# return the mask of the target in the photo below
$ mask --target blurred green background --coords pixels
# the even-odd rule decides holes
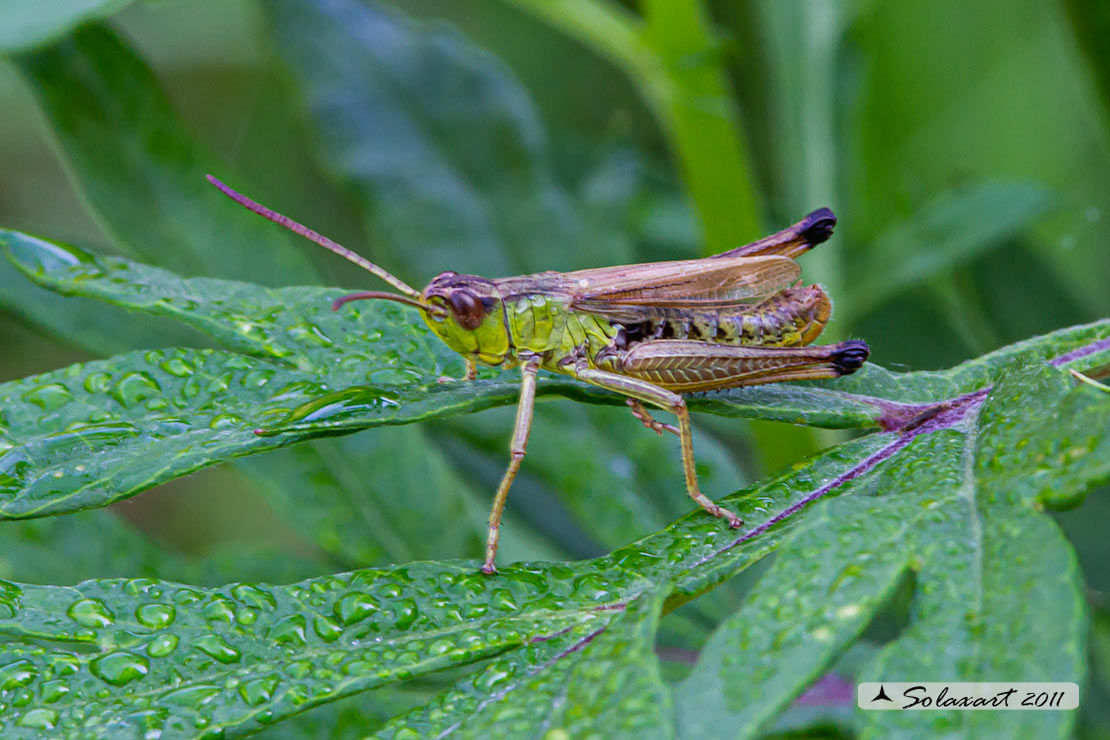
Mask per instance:
[[[366,106],[361,120],[327,113],[342,91],[319,86],[330,39],[297,27],[263,0],[165,0],[133,3],[107,22],[147,65],[214,173],[260,200],[362,252],[418,285],[445,268],[502,274],[708,254],[769,233],[826,204],[841,219],[833,240],[803,260],[806,279],[828,286],[836,308],[824,339],[866,338],[879,365],[909,370],[945,367],[1041,332],[1110,316],[1110,16],[1104,3],[1080,0],[912,0],[896,3],[807,0],[707,3],[708,36],[681,24],[691,14],[669,13],[665,0],[645,0],[643,9],[658,16],[651,60],[631,53],[609,26],[573,12],[578,4],[519,0],[402,0],[387,4],[428,23],[416,28],[449,61],[460,31],[467,64],[488,65],[501,80],[500,140],[488,120],[474,137],[456,124],[484,112],[453,109],[430,70],[413,70],[405,104],[455,126],[422,130],[444,159],[467,171],[479,201],[446,214],[402,191],[425,176],[435,185],[434,162],[410,158],[404,178],[368,177],[360,159],[408,149]],[[427,472],[469,482],[466,532],[454,537],[410,521],[400,526],[399,541],[364,553],[324,546],[296,526],[297,504],[271,491],[294,455],[204,471],[113,507],[157,542],[210,564],[213,574],[279,579],[402,557],[474,556],[486,499],[502,469],[511,408],[403,432],[392,455],[412,470],[395,488],[414,496]],[[620,409],[579,409],[562,400],[545,405],[510,512],[521,519],[506,531],[508,557],[582,557],[644,534],[686,510],[674,446],[645,433]],[[0,225],[109,252],[121,250],[121,238],[71,161],[15,63],[0,62]],[[836,436],[778,425],[699,418],[698,449],[709,494],[718,496],[836,440]],[[0,382],[97,356],[47,318],[67,305],[26,289],[13,269],[0,269]],[[1080,514],[1059,515],[1081,552],[1095,608],[1103,606],[1106,505],[1095,495]],[[381,450],[396,429],[357,435],[370,442],[317,444],[336,477],[353,510],[384,494],[360,476],[359,444]],[[327,285],[366,286],[371,279],[306,242],[301,246]],[[261,244],[254,259],[260,283],[305,283],[305,273],[274,268]],[[70,577],[73,566],[32,570],[10,563],[0,577]],[[169,244],[146,243],[143,258],[182,269]],[[403,71],[409,47],[376,50]],[[81,94],[62,89],[59,105],[82,111]],[[149,131],[111,146],[154,147]],[[492,241],[463,217],[494,221]],[[252,275],[197,268],[191,274],[248,279]],[[579,453],[589,480],[560,463]],[[633,23],[640,8],[631,2],[611,9]],[[145,205],[139,188],[137,201],[118,205],[141,218]],[[99,110],[88,116],[109,131],[113,119]],[[578,445],[559,436],[568,429],[584,430]],[[629,523],[638,496],[649,513]],[[274,558],[239,559],[245,547]],[[436,463],[419,457],[431,444]],[[358,75],[358,58],[343,73]]]

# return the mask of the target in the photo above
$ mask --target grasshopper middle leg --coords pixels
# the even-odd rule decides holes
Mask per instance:
[[[583,362],[575,367],[574,375],[583,381],[618,392],[637,401],[650,403],[676,414],[678,418],[678,434],[681,442],[682,456],[687,492],[701,507],[714,516],[725,518],[732,528],[742,527],[743,520],[735,513],[715,503],[700,491],[697,480],[692,440],[692,429],[688,410],[682,396],[644,380],[590,368]]]
[[[641,401],[634,398],[627,398],[626,402],[634,416],[647,428],[658,433],[661,437],[664,431],[668,431],[679,436],[679,429],[673,425],[660,422],[652,417]]]

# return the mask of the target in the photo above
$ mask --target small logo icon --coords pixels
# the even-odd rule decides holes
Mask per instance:
[[[890,702],[894,701],[885,693],[885,688],[881,683],[880,685],[879,692],[873,697],[872,701],[877,701],[881,700]]]

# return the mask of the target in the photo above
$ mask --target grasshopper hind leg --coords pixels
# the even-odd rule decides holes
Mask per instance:
[[[640,416],[639,411],[648,416],[643,401],[672,412],[678,417],[677,433],[680,438],[685,482],[689,496],[711,515],[725,519],[733,529],[743,525],[743,519],[733,512],[716,504],[701,492],[697,481],[692,438],[692,428],[688,410],[682,396],[645,380],[591,368],[584,363],[580,363],[574,367],[574,375],[585,382],[615,391],[637,402],[632,411],[649,428],[655,428]],[[669,425],[660,425],[664,429],[674,429]]]

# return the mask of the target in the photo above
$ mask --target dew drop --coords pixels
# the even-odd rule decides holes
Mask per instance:
[[[235,614],[231,600],[224,597],[216,596],[212,601],[203,608],[202,612],[207,620],[213,620],[224,621],[230,624],[235,620]]]
[[[285,698],[291,703],[295,705],[299,705],[305,703],[310,697],[308,689],[304,686],[297,685],[291,688],[286,692]]]
[[[302,645],[306,644],[306,621],[304,617],[298,614],[293,614],[275,623],[268,631],[268,637],[273,640],[275,644],[285,644]]]
[[[209,427],[214,430],[227,429],[242,426],[243,422],[242,418],[233,414],[219,414],[211,418],[213,419],[209,422]]]
[[[108,608],[100,601],[96,599],[83,599],[73,603],[67,611],[67,615],[81,626],[94,628],[110,626],[113,622],[114,616]]]
[[[272,378],[274,373],[270,370],[254,370],[246,374],[240,382],[243,387],[254,389],[260,388],[268,383]]]
[[[109,373],[103,372],[96,372],[88,375],[84,382],[84,387],[87,392],[95,394],[106,392],[111,385],[112,377]]]
[[[146,658],[126,651],[117,651],[100,656],[90,663],[90,669],[93,674],[105,682],[115,686],[122,686],[147,674],[149,670],[149,663]]]
[[[152,629],[159,629],[164,628],[170,625],[174,622],[176,616],[176,612],[173,606],[164,604],[154,603],[142,605],[136,609],[135,615],[138,622],[143,625]]]
[[[193,640],[190,644],[220,662],[226,664],[237,662],[241,659],[241,653],[229,645],[221,636],[214,634],[205,634]]]
[[[19,726],[43,730],[50,730],[56,727],[58,719],[58,713],[54,710],[42,708],[36,708],[25,713],[17,722]]]
[[[337,601],[333,610],[335,615],[343,625],[349,626],[362,620],[379,609],[379,604],[374,598],[367,594],[359,592],[353,592],[346,595]]]
[[[276,597],[271,593],[255,586],[247,584],[242,584],[235,586],[232,590],[232,594],[234,598],[249,606],[265,609],[274,609],[277,605]]]
[[[169,407],[169,403],[165,398],[159,397],[148,399],[145,404],[145,408],[152,411],[159,411]]]
[[[312,662],[302,660],[292,662],[285,667],[286,673],[294,679],[300,679],[310,674],[312,670]]]
[[[175,650],[178,644],[179,639],[175,634],[164,633],[155,637],[147,646],[147,652],[151,657],[158,658],[167,656]]]
[[[260,678],[249,681],[239,687],[239,692],[245,702],[250,706],[258,706],[272,699],[274,693],[279,683],[279,679],[275,676]]]
[[[52,703],[57,701],[70,692],[70,689],[67,683],[59,680],[51,680],[43,683],[41,687],[41,698],[44,703]]]
[[[177,377],[185,377],[193,374],[194,368],[187,363],[182,359],[178,357],[174,357],[162,363],[161,368],[170,375]]]
[[[0,690],[7,691],[27,685],[37,676],[37,670],[31,661],[24,659],[11,663],[0,668]]]
[[[80,668],[80,663],[76,657],[68,655],[51,655],[47,659],[54,676],[60,677],[75,674]]]
[[[149,374],[141,372],[132,372],[123,377],[111,390],[111,395],[122,405],[129,408],[135,406],[141,402],[161,394],[161,390],[157,383]]]
[[[176,603],[185,606],[194,604],[202,600],[204,596],[203,592],[188,588],[181,588],[174,594],[173,599]]]
[[[47,411],[54,411],[75,399],[65,386],[57,383],[53,383],[37,387],[23,394],[22,399],[38,406]]]
[[[342,627],[326,617],[319,616],[314,620],[313,627],[314,631],[320,638],[326,642],[332,642],[339,638],[343,631]]]
[[[11,701],[11,705],[15,707],[22,707],[31,704],[34,698],[33,692],[28,688],[21,688],[15,692]]]
[[[399,598],[403,592],[402,588],[399,584],[391,582],[386,582],[379,588],[379,593],[386,598],[391,599]]]
[[[296,341],[307,345],[323,347],[331,346],[334,342],[322,332],[320,328],[313,324],[308,322],[302,322],[289,326],[286,330],[287,334]]]
[[[198,709],[223,692],[219,686],[203,685],[188,686],[165,694],[160,700],[165,703]]]
[[[442,655],[448,652],[454,648],[454,643],[450,640],[443,639],[434,641],[430,644],[427,650],[428,654],[434,656]]]
[[[398,630],[405,630],[414,624],[419,614],[417,606],[414,600],[410,599],[406,599],[399,603],[395,612],[394,628]]]

